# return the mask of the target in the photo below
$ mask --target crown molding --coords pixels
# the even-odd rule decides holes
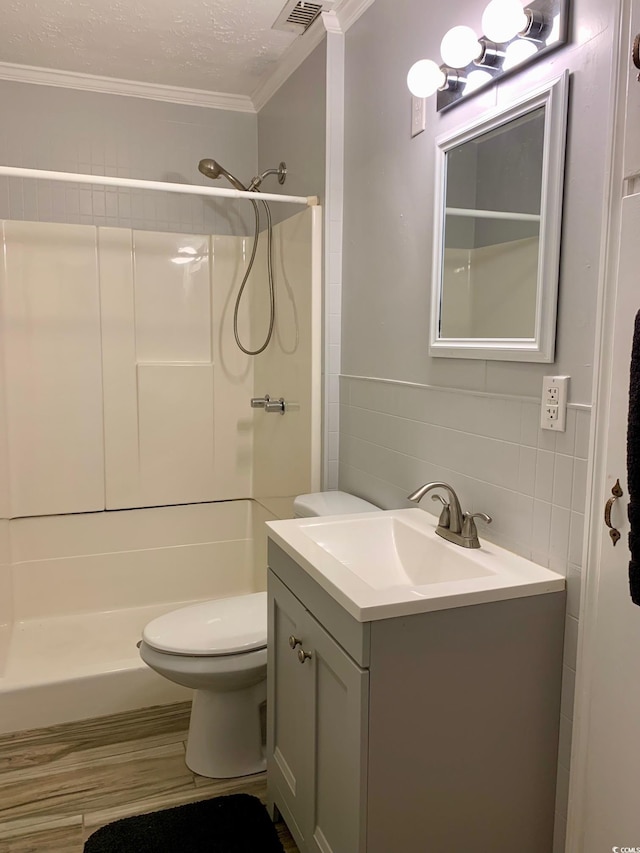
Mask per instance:
[[[192,106],[253,113],[257,112],[252,99],[247,96],[139,82],[135,81],[8,63],[0,62],[0,79],[11,81],[43,85],[162,101]]]
[[[260,111],[292,74],[324,39],[326,33],[344,34],[372,4],[375,0],[345,0],[334,9],[322,13],[319,17],[305,33],[295,40],[283,55],[272,75],[259,85],[253,93],[252,98],[256,111]]]
[[[328,11],[322,13],[323,24],[327,33],[343,35],[343,30],[340,19],[336,11]]]
[[[273,73],[255,89],[251,97],[255,110],[260,111],[292,74],[322,42],[326,34],[323,18],[326,13],[322,13],[306,32],[295,39],[284,53]]]
[[[376,0],[346,0],[338,7],[337,14],[339,19],[342,32],[346,32]]]
[[[4,80],[155,100],[192,106],[252,113],[258,112],[325,38],[326,33],[345,33],[376,0],[344,0],[335,10],[323,12],[305,33],[293,41],[281,58],[272,74],[256,88],[251,97],[247,96],[170,86],[18,64],[0,62],[0,80]]]

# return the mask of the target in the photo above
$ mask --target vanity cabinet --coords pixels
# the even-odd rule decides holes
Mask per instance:
[[[281,813],[302,853],[431,853],[469,849],[499,853],[552,853],[564,616],[564,592],[555,592],[359,623],[284,550],[270,539],[268,591],[269,611],[267,765],[269,806],[272,814]]]
[[[353,660],[277,577],[271,573],[269,581],[270,670],[272,675],[268,706],[277,710],[272,716],[269,743],[269,775],[283,796],[278,797],[278,806],[294,833],[302,850],[337,853],[341,851],[363,852],[364,796],[366,785],[366,744],[368,709],[368,673]]]

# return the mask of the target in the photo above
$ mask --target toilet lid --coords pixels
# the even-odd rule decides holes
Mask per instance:
[[[221,655],[247,652],[267,647],[267,602],[266,591],[252,594],[202,602],[181,608],[154,619],[143,630],[143,641],[156,650],[177,654],[203,656]]]

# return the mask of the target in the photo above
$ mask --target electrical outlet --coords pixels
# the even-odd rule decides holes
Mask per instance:
[[[426,99],[412,96],[411,105],[411,136],[413,137],[426,130]]]
[[[541,428],[558,432],[564,432],[566,428],[566,413],[569,376],[545,376],[543,380],[541,414]]]

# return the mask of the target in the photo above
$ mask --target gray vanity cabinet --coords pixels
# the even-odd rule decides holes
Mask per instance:
[[[359,623],[283,550],[270,539],[268,588],[269,610],[267,764],[269,810],[282,813],[302,853],[442,853],[446,850],[475,850],[484,853],[552,853],[564,620],[564,591],[529,596]],[[299,651],[311,655],[300,662]]]
[[[366,784],[365,768],[368,700],[368,672],[359,667],[276,576],[270,573],[269,584],[269,664],[270,674],[268,705],[271,709],[268,741],[269,783],[278,789],[276,803],[300,846],[301,852],[334,853],[364,851],[363,840],[364,811],[362,807]]]

